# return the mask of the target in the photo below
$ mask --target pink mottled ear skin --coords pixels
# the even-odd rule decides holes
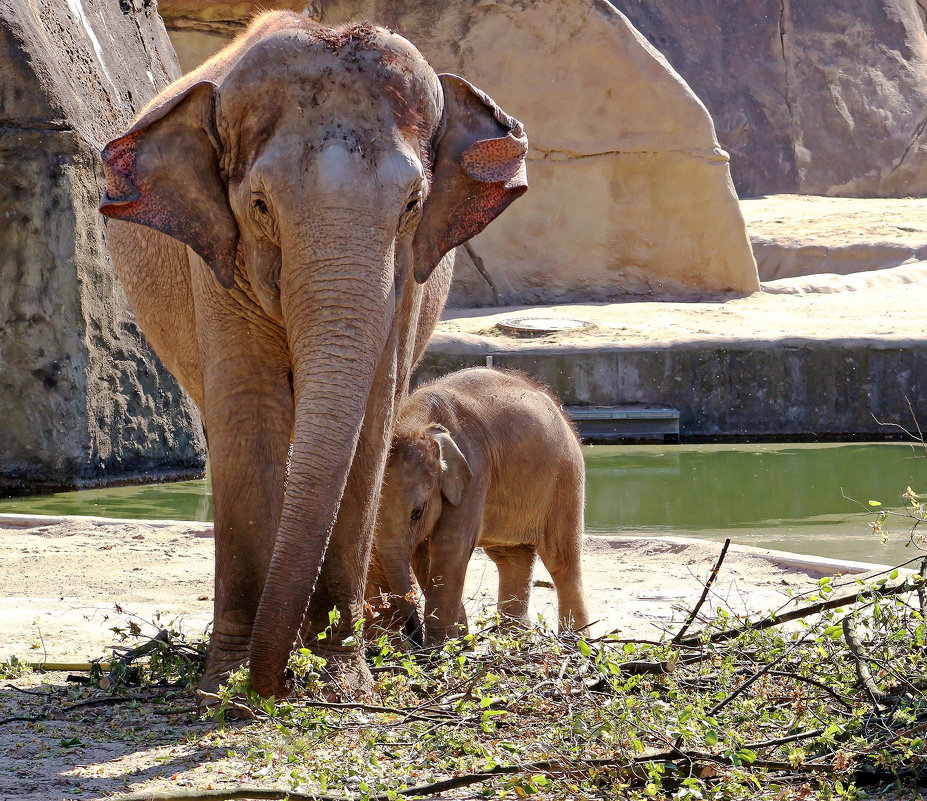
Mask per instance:
[[[103,213],[113,217],[120,217],[119,210],[138,200],[141,195],[133,180],[135,155],[137,147],[134,135],[128,134],[120,139],[111,141],[102,152],[102,157],[106,186],[106,190],[100,206]]]
[[[527,139],[523,135],[519,138],[511,135],[504,138],[478,141],[464,152],[461,160],[463,169],[470,177],[485,183],[508,183],[524,174],[524,160],[527,149]]]
[[[233,286],[238,229],[228,204],[225,187],[220,174],[213,130],[213,84],[205,82],[195,85],[149,113],[127,133],[107,144],[102,153],[106,190],[99,209],[106,216],[143,225],[158,230],[187,244],[209,264],[221,284],[227,288]]]
[[[521,123],[505,114],[489,97],[458,76],[443,74],[438,76],[444,91],[445,109],[441,135],[436,143],[432,185],[413,244],[416,280],[423,284],[442,257],[452,249],[478,234],[514,200],[528,189],[525,162],[528,145]]]

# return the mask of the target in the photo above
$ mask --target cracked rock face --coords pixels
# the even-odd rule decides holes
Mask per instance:
[[[689,0],[683,5],[654,0],[612,0],[655,47],[663,53],[705,103],[714,120],[721,145],[731,153],[731,172],[741,197],[780,193],[792,193],[863,197],[922,196],[927,194],[927,13],[925,0],[857,0],[853,2],[778,0]]]
[[[194,407],[147,347],[127,306],[105,248],[105,225],[96,209],[103,187],[98,151],[161,88],[180,73],[176,58],[151,0],[52,0],[38,4],[18,0],[0,0],[0,443],[0,490],[35,490],[109,483],[144,476],[165,477],[200,473],[204,464],[201,428]]]
[[[708,291],[746,293],[759,289],[756,267],[730,176],[727,154],[718,146],[710,116],[686,83],[606,0],[500,0],[490,3],[455,0],[438,3],[410,3],[405,0],[316,0],[295,5],[328,25],[363,17],[392,28],[412,41],[438,71],[463,75],[524,123],[529,139],[529,192],[458,253],[450,305],[482,305],[604,300],[630,294],[685,296]],[[162,0],[159,7],[179,48],[189,46],[191,32],[218,37],[243,24],[241,9],[257,6],[220,0]],[[185,49],[186,57],[197,61],[210,53]]]

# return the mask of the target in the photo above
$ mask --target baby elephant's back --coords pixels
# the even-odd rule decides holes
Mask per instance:
[[[525,523],[530,519],[542,526],[550,505],[565,494],[577,496],[578,503],[582,504],[584,477],[583,455],[575,429],[565,417],[558,402],[547,389],[531,378],[517,373],[483,368],[474,368],[449,375],[440,382],[453,398],[460,415],[459,422],[477,442],[468,443],[488,459],[490,485],[486,513],[501,519],[495,522],[506,527],[503,519],[513,515]],[[487,520],[490,530],[495,527]]]

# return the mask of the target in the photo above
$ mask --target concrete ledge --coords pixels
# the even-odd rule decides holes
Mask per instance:
[[[922,424],[927,420],[927,340],[864,336],[835,339],[706,338],[693,341],[620,344],[615,342],[517,342],[463,333],[435,336],[416,372],[415,383],[466,367],[486,365],[486,356],[491,354],[493,366],[520,370],[537,377],[552,388],[566,406],[659,405],[680,410],[679,432],[682,439],[795,438],[847,439],[896,437],[903,432],[889,423],[913,427],[912,412]]]

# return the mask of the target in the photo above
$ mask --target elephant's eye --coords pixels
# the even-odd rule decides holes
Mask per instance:
[[[414,212],[419,206],[421,204],[422,196],[421,189],[408,201],[405,208],[405,212],[408,214]]]
[[[251,204],[254,221],[265,237],[273,242],[277,242],[277,234],[276,223],[270,209],[269,204],[264,196],[256,193],[252,197]]]
[[[410,517],[410,521],[415,521],[419,520],[422,516],[424,511],[424,505],[422,505],[417,507],[411,512]]]
[[[404,230],[417,221],[421,211],[423,196],[423,191],[419,188],[411,195],[406,204],[400,220],[400,229]]]

